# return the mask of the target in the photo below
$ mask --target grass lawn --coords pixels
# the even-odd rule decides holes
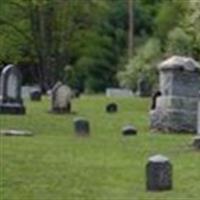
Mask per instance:
[[[85,96],[73,101],[73,110],[77,114],[63,115],[54,115],[47,112],[50,104],[47,99],[40,102],[26,102],[27,112],[26,116],[18,116],[0,115],[0,129],[27,129],[34,133],[34,137],[11,137],[1,136],[0,139],[0,200],[151,200],[200,200],[200,152],[194,151],[190,146],[193,135],[163,134],[155,134],[150,133],[148,126],[149,115],[148,117],[149,99],[131,98],[111,99],[100,96]],[[145,186],[145,167],[148,157],[157,153],[167,155],[173,164],[173,171],[174,187],[172,191],[164,192],[147,192]],[[91,136],[88,138],[81,138],[75,137],[73,129],[73,118],[77,116],[83,116],[89,119],[91,126]],[[122,137],[121,132],[122,126],[128,123],[131,123],[137,127],[139,135],[131,137]],[[115,101],[119,104],[119,112],[115,114],[105,114],[105,108],[106,102]]]

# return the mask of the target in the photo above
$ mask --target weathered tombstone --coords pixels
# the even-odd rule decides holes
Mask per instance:
[[[193,138],[193,147],[199,150],[200,150],[200,135],[196,136]]]
[[[23,101],[21,95],[21,83],[22,81],[21,74],[17,68],[13,65],[7,65],[3,70],[1,75],[0,92],[0,97],[1,95],[0,102],[0,114],[25,114],[25,108],[23,105]]]
[[[32,132],[25,130],[0,130],[0,135],[5,136],[31,136],[34,134]]]
[[[130,89],[120,88],[107,88],[106,91],[106,96],[109,97],[130,97],[134,96],[132,91]]]
[[[146,166],[146,184],[147,190],[152,191],[157,191],[168,190],[172,189],[172,166],[168,158],[162,155],[157,155],[150,157]]]
[[[159,68],[160,74],[160,90],[162,95],[156,99],[156,108],[150,111],[150,125],[152,129],[155,129],[168,132],[197,132],[197,116],[198,92],[200,89],[200,65],[196,61],[191,58],[175,56],[173,56],[160,64]]]
[[[84,118],[80,117],[76,118],[74,120],[74,127],[75,133],[79,136],[88,136],[90,132],[90,126],[89,121]]]
[[[106,112],[109,113],[114,113],[118,111],[118,107],[116,103],[110,103],[106,105]]]
[[[144,77],[146,76],[141,75],[138,80],[137,83],[137,95],[143,97],[147,97],[151,95],[151,88],[147,80],[148,79]]]
[[[41,99],[42,95],[41,90],[37,89],[32,89],[30,92],[30,99],[33,101],[41,101]]]
[[[122,128],[122,133],[124,136],[128,136],[135,135],[137,134],[137,130],[134,126],[130,125],[127,125]]]
[[[71,111],[71,105],[72,93],[71,89],[67,86],[61,83],[62,82],[57,82],[55,86],[53,88],[51,92],[52,102],[52,106],[51,111],[55,113],[70,113]]]

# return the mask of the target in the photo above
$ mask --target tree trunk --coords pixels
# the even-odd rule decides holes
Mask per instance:
[[[133,42],[134,34],[134,20],[133,5],[133,0],[128,0],[128,15],[129,13],[128,22],[129,26],[128,35],[128,58],[130,59],[133,55],[133,50],[134,40]]]

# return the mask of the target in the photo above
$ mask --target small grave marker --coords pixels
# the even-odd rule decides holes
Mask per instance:
[[[152,191],[153,191],[172,190],[172,166],[168,158],[162,155],[156,155],[151,157],[150,157],[146,166],[146,176],[147,180],[146,184],[147,190]]]
[[[75,118],[74,121],[74,127],[75,133],[79,136],[88,136],[90,132],[90,125],[88,120],[82,117],[77,117],[79,118]]]

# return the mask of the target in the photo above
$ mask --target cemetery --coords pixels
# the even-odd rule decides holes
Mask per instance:
[[[196,0],[181,1],[177,0],[160,0],[156,1],[136,0],[70,0],[63,1],[31,0],[27,1],[15,0],[8,0],[0,2],[0,200],[200,200],[200,28],[200,1]]]
[[[25,115],[20,116],[11,114],[4,114],[0,116],[1,128],[0,138],[1,142],[1,174],[4,178],[2,183],[4,192],[2,194],[3,199],[52,199],[55,197],[61,199],[105,199],[109,198],[134,199],[182,199],[186,197],[191,197],[196,200],[199,198],[200,187],[198,178],[199,174],[200,157],[199,150],[199,137],[195,136],[194,141],[192,141],[193,135],[189,134],[159,134],[152,131],[149,126],[149,116],[148,114],[151,102],[150,98],[131,97],[123,98],[99,96],[91,96],[83,95],[81,98],[72,100],[73,103],[72,112],[63,114],[63,110],[53,115],[48,112],[50,106],[52,106],[52,100],[45,95],[40,102],[36,103],[29,98],[25,98],[24,102],[27,111]],[[115,102],[121,109],[111,115],[105,112],[105,107],[110,104],[111,100]],[[63,94],[61,98],[63,101]]]

